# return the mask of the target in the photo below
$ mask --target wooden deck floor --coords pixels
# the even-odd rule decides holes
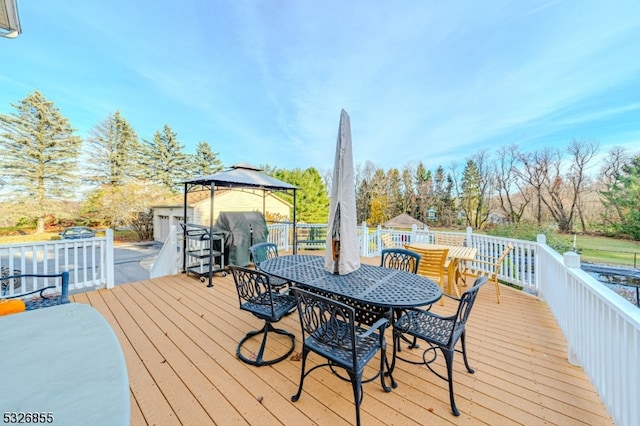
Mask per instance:
[[[193,276],[177,275],[122,285],[110,290],[100,290],[72,296],[74,302],[92,304],[110,322],[123,347],[130,379],[132,425],[237,425],[351,425],[355,419],[351,386],[323,369],[314,371],[307,380],[300,400],[294,404],[289,398],[297,391],[300,362],[288,359],[276,365],[258,368],[244,364],[235,355],[236,345],[248,330],[262,327],[261,322],[239,308],[232,277],[215,277],[215,287],[208,288]],[[496,303],[493,287],[484,286],[468,323],[468,347],[470,362],[476,373],[467,374],[458,353],[454,373],[456,400],[462,416],[454,417],[450,411],[446,384],[423,367],[400,362],[394,374],[399,386],[390,393],[383,392],[378,381],[365,384],[361,423],[365,425],[455,424],[466,425],[541,425],[612,425],[611,419],[582,369],[568,364],[566,342],[546,304],[535,298],[509,288],[503,288],[501,304]],[[300,335],[297,313],[284,318],[278,325],[296,333],[296,352],[300,350]],[[418,356],[418,350],[403,350],[404,355]],[[451,310],[451,303],[444,307],[434,306],[437,311]]]

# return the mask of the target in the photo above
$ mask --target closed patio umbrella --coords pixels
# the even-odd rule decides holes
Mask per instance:
[[[331,191],[331,196],[327,238],[327,249],[325,253],[325,267],[328,272],[344,275],[359,269],[360,261],[357,227],[355,192],[355,184],[350,125],[350,119],[347,113],[342,109],[337,141]]]

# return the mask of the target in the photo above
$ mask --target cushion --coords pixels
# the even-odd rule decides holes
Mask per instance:
[[[25,311],[26,307],[24,301],[17,299],[12,299],[10,300],[6,299],[0,299],[0,316],[5,315],[22,312]]]

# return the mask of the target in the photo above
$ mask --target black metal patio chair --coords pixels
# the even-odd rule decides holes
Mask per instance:
[[[421,256],[417,253],[406,249],[396,248],[392,248],[388,249],[383,249],[381,253],[381,262],[380,266],[394,269],[403,270],[408,272],[417,273],[419,263]]]
[[[453,361],[455,352],[462,353],[464,363],[468,373],[474,373],[474,369],[470,368],[467,357],[465,337],[467,320],[474,304],[480,287],[488,281],[487,276],[476,279],[473,286],[462,294],[460,299],[445,294],[443,295],[459,302],[456,314],[449,316],[442,316],[427,310],[419,309],[407,310],[394,324],[394,351],[392,371],[397,358],[413,364],[423,364],[437,376],[448,382],[450,401],[453,414],[459,416],[459,412],[455,403],[453,385]],[[423,352],[421,361],[408,360],[397,355],[400,337],[404,335],[408,335],[427,342],[430,346]],[[442,353],[446,362],[446,376],[432,366],[438,355],[438,348]],[[459,340],[461,344],[461,349],[455,349]]]
[[[252,245],[249,249],[253,263],[256,269],[261,271],[260,264],[265,261],[279,256],[277,245],[269,242],[263,242]],[[279,290],[281,290],[291,285],[291,283],[281,278],[270,275],[271,286]]]
[[[368,328],[358,325],[358,316],[354,307],[325,296],[296,288],[292,288],[291,292],[295,295],[301,324],[303,341],[301,374],[298,392],[290,398],[295,403],[301,396],[304,380],[315,369],[328,366],[335,372],[335,368],[344,369],[349,378],[336,374],[339,378],[352,382],[356,413],[356,424],[360,426],[360,407],[364,395],[362,384],[379,377],[383,388],[387,393],[392,389],[385,384],[386,341],[384,335],[389,319],[383,316]],[[362,379],[363,369],[379,352],[380,362],[378,374],[366,381]],[[312,352],[326,359],[327,362],[318,364],[306,371],[308,355]]]
[[[20,299],[24,301],[26,310],[32,310],[70,303],[68,296],[69,277],[69,273],[66,271],[56,274],[21,274],[19,270],[14,270],[14,275],[2,275],[0,278],[1,289],[0,298],[7,299]],[[17,289],[21,287],[27,290],[29,281],[33,282],[32,290],[11,294],[10,287]]]
[[[228,267],[233,275],[239,299],[240,309],[244,310],[265,321],[262,329],[249,332],[241,339],[237,347],[237,356],[243,361],[249,364],[259,366],[273,364],[283,360],[291,354],[295,347],[295,335],[285,330],[274,328],[272,324],[279,321],[286,315],[294,310],[296,306],[296,301],[294,297],[288,294],[279,293],[272,287],[269,275],[256,270],[232,265]],[[287,336],[290,341],[290,346],[284,354],[275,358],[265,359],[263,357],[269,333]],[[248,356],[243,353],[243,347],[248,340],[262,334],[262,340],[258,352],[253,356]]]

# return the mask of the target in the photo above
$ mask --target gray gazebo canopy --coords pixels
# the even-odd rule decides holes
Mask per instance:
[[[186,222],[187,214],[187,194],[192,191],[206,188],[210,188],[210,225],[211,233],[213,233],[213,220],[214,208],[215,188],[218,188],[243,189],[241,188],[262,190],[264,194],[263,199],[266,198],[267,193],[272,192],[291,192],[293,195],[293,232],[294,238],[293,245],[294,255],[297,250],[295,239],[296,231],[296,193],[298,187],[282,181],[262,173],[261,169],[248,163],[239,163],[232,166],[228,170],[214,174],[183,181],[184,185],[184,219]],[[183,256],[186,252],[186,240],[183,240]],[[263,201],[263,215],[264,215],[266,207]],[[183,266],[187,260],[183,259]]]
[[[247,163],[239,163],[234,165],[228,170],[222,172],[185,181],[185,187],[192,186],[209,186],[233,188],[251,188],[262,189],[266,191],[291,191],[295,192],[298,188],[295,186],[262,173],[260,168]]]

